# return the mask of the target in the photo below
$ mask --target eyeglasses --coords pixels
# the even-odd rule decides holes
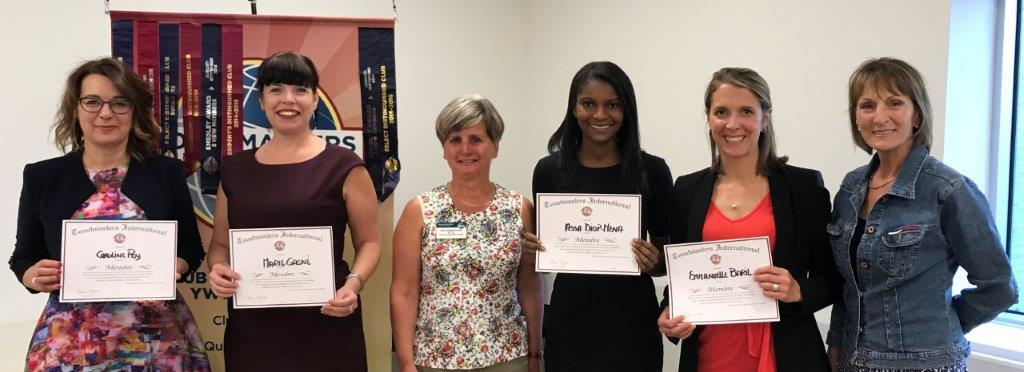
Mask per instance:
[[[90,113],[96,113],[102,110],[103,105],[108,105],[111,111],[117,114],[125,114],[132,111],[132,105],[127,99],[117,98],[110,101],[105,101],[97,98],[89,97],[83,97],[78,100],[82,109]]]

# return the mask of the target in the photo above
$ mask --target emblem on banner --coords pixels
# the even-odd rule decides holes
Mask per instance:
[[[203,164],[203,170],[209,173],[214,173],[218,171],[219,167],[219,162],[213,158],[207,158],[207,159]]]
[[[113,240],[117,243],[119,244],[123,243],[126,239],[126,237],[125,235],[121,233],[118,233],[113,236]]]
[[[710,257],[710,262],[714,264],[715,265],[717,265],[721,263],[721,256],[717,254],[712,254]]]
[[[393,157],[389,157],[385,162],[385,168],[390,172],[394,172],[398,170],[399,168],[399,162],[397,158]]]

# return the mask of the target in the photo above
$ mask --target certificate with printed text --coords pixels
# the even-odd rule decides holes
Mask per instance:
[[[234,296],[233,305],[236,309],[249,308],[320,306],[335,296],[334,256],[332,227],[313,227],[248,229],[233,229],[229,230],[230,244],[230,260],[232,269],[240,275],[237,290]]]
[[[669,280],[670,312],[672,318],[683,314],[687,321],[696,325],[765,322],[780,321],[777,300],[764,296],[762,288],[753,280],[754,271],[759,267],[772,265],[768,237],[753,238],[667,245],[664,249]]]
[[[641,195],[538,193],[536,202],[537,218],[537,234],[546,250],[537,253],[535,271],[548,272],[617,275],[640,275],[639,267],[634,256],[631,240],[641,236]]]
[[[93,302],[159,300],[173,300],[176,295],[175,275],[177,248],[177,221],[129,220],[64,220],[62,226],[61,260],[62,264],[60,302]]]

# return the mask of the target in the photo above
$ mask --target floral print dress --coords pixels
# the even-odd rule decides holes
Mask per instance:
[[[188,307],[180,297],[172,301],[124,302],[60,303],[58,293],[53,291],[38,321],[28,350],[26,371],[209,371],[210,367],[196,323]],[[128,168],[114,168],[107,170],[87,172],[97,189],[71,217],[71,219],[146,220],[145,212],[121,192],[120,187]]]
[[[433,368],[454,369],[476,369],[512,360],[527,355],[527,330],[517,293],[517,281],[521,250],[521,234],[523,227],[521,212],[522,196],[497,184],[493,199],[482,212],[467,214],[455,208],[447,185],[442,185],[419,195],[424,225],[421,241],[421,265],[420,297],[414,343],[414,360],[416,365]],[[438,239],[437,234],[438,225],[466,225],[466,238]]]

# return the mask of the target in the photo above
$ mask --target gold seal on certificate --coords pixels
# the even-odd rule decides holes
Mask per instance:
[[[772,265],[771,256],[767,237],[665,245],[666,262],[669,279],[670,313],[672,318],[684,314],[686,321],[697,325],[780,321],[777,300],[764,296],[762,289],[753,279],[754,271],[759,267]]]
[[[102,220],[64,220],[62,226],[62,244],[61,259],[63,266],[61,278],[60,302],[92,302],[158,300],[173,300],[176,295],[175,273],[177,241],[177,221],[127,220],[118,221]]]
[[[536,202],[537,218],[537,234],[546,250],[538,252],[535,270],[539,272],[553,272],[614,275],[640,275],[639,267],[635,259],[631,241],[640,237],[641,195],[579,194],[538,193]]]
[[[230,229],[230,260],[233,270],[239,273],[238,287],[233,302],[235,309],[249,308],[320,306],[335,296],[334,256],[332,227],[313,227],[252,229]]]

